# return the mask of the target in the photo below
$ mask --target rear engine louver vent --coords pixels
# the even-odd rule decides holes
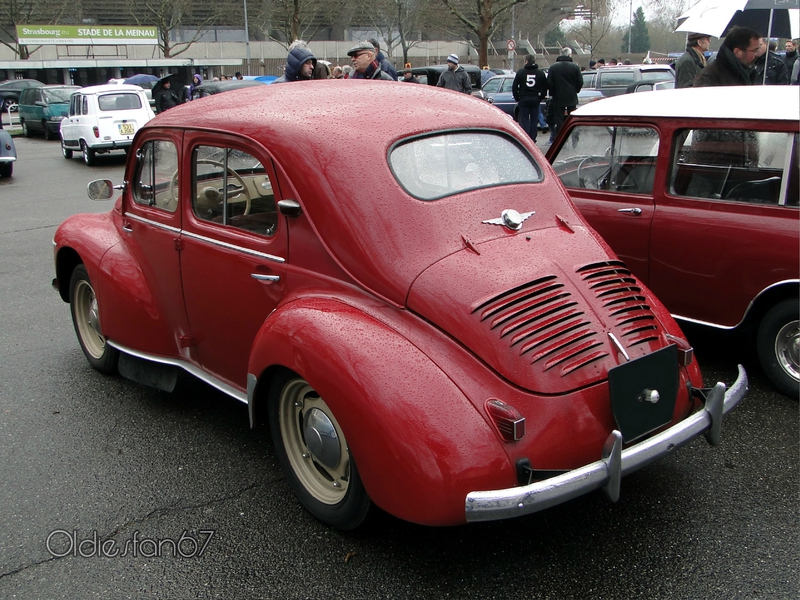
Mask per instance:
[[[631,347],[658,339],[658,330],[655,318],[641,288],[629,270],[620,261],[608,261],[584,266],[576,271],[583,279],[604,307],[618,329],[626,346]]]
[[[507,340],[509,347],[517,349],[520,356],[529,356],[531,365],[546,371],[558,366],[562,377],[608,356],[606,336],[599,331],[573,295],[556,275],[549,275],[501,293],[475,307],[471,312],[501,338]],[[656,320],[641,288],[629,270],[620,261],[608,261],[579,267],[576,272],[601,304],[612,327],[625,346],[629,348],[658,339],[659,331]]]
[[[570,293],[555,275],[541,278],[498,295],[475,308],[472,312],[502,338],[507,339],[510,347],[519,349],[520,355],[530,355],[531,364],[539,364],[544,371],[560,365],[562,377],[607,355],[602,339]]]

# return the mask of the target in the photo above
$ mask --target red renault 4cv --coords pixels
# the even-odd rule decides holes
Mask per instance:
[[[444,90],[382,82],[323,81],[240,90],[182,105],[157,117],[137,131],[121,185],[101,180],[88,185],[91,198],[109,198],[120,192],[111,211],[68,218],[55,233],[55,288],[70,307],[78,340],[92,367],[170,390],[181,368],[247,405],[252,425],[268,421],[281,467],[302,504],[319,519],[342,530],[359,526],[373,504],[402,519],[433,526],[523,516],[600,488],[616,501],[622,477],[701,435],[716,445],[723,416],[746,394],[746,375],[740,366],[737,381],[705,388],[691,348],[671,315],[580,216],[540,152],[513,121],[481,100]]]

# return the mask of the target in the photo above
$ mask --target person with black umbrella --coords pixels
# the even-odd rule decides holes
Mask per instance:
[[[171,77],[167,76],[159,80],[153,88],[153,96],[155,103],[156,112],[159,114],[183,102],[182,96],[171,89]]]

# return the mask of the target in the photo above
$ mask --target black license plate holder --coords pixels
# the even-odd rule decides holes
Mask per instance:
[[[677,396],[679,381],[677,350],[675,344],[664,348],[613,368],[609,371],[609,386],[612,410],[616,422],[625,442],[629,443],[669,423],[673,415]]]

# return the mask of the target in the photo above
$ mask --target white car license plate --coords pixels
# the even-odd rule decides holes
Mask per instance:
[[[123,123],[118,125],[120,134],[123,135],[131,135],[135,133],[135,128],[133,124],[127,123]]]

